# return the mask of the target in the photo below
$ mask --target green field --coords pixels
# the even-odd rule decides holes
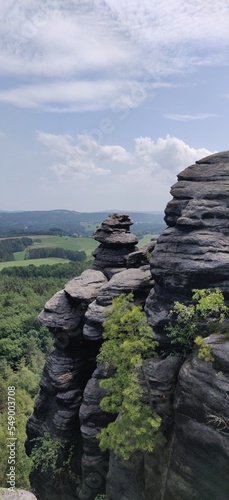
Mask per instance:
[[[77,237],[42,235],[37,235],[33,236],[27,235],[33,239],[34,243],[31,248],[44,248],[59,247],[68,250],[81,251],[85,251],[87,258],[90,258],[93,251],[98,246],[98,242],[93,239],[89,237]],[[66,263],[70,261],[66,259],[56,258],[30,259],[25,260],[26,251],[14,253],[15,261],[4,262],[0,262],[0,272],[4,267],[19,266],[23,266],[33,265],[37,266],[44,265],[51,265],[61,263]],[[139,240],[138,248],[140,248],[146,244],[152,239],[152,235],[148,234]]]
[[[54,248],[58,247],[66,250],[81,251],[85,251],[87,258],[90,258],[93,251],[98,246],[98,242],[89,237],[76,237],[44,235],[27,235],[35,242],[32,246],[27,248]],[[14,261],[0,262],[0,272],[4,267],[19,266],[27,266],[32,264],[36,266],[45,265],[51,265],[61,263],[66,263],[70,262],[68,259],[56,258],[31,259],[25,260],[26,250],[14,253]]]
[[[154,237],[158,235],[147,234],[143,236],[144,237],[140,239],[137,246],[138,246],[139,249],[150,242],[152,237]]]
[[[35,244],[31,248],[47,247],[45,248],[55,247],[59,247],[68,250],[81,251],[85,251],[88,257],[91,256],[92,251],[98,246],[97,242],[91,238],[83,237],[75,238],[77,237],[59,236],[52,236],[46,235],[42,236],[30,236],[33,240]],[[39,243],[35,240],[41,240]]]

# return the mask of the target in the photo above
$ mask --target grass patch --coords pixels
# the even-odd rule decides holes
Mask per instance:
[[[33,239],[34,243],[33,248],[38,248],[45,247],[43,248],[57,247],[62,248],[68,250],[81,251],[85,251],[87,256],[91,256],[92,251],[98,246],[97,242],[91,238],[77,238],[65,236],[59,237],[60,236],[39,235],[34,236],[28,236]],[[39,243],[35,240],[41,240]]]
[[[137,245],[139,249],[150,242],[153,236],[154,237],[158,235],[152,234],[147,234],[145,235],[140,239],[139,240],[138,245]]]

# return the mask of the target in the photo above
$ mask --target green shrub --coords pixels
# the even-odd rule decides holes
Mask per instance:
[[[133,305],[133,294],[123,295],[113,300],[113,310],[108,312],[108,318],[104,325],[104,341],[97,359],[104,363],[106,367],[113,366],[115,370],[114,375],[102,381],[100,386],[106,390],[106,394],[101,403],[102,410],[119,415],[117,419],[102,430],[99,436],[101,450],[110,449],[127,460],[133,452],[138,450],[151,452],[162,439],[159,430],[162,419],[156,414],[149,394],[143,394],[142,379],[144,379],[143,359],[154,357],[157,344],[154,339],[151,327],[147,323],[147,318],[141,307]]]
[[[178,344],[181,348],[181,352],[184,357],[191,352],[196,343],[198,347],[198,357],[207,361],[213,361],[210,345],[205,343],[203,337],[207,335],[212,331],[220,331],[220,325],[228,314],[229,309],[224,302],[224,296],[219,288],[215,288],[214,292],[211,289],[193,290],[193,297],[194,304],[186,305],[179,302],[175,302],[173,308],[170,312],[170,323],[166,330],[170,333],[168,335],[171,339],[171,344]]]

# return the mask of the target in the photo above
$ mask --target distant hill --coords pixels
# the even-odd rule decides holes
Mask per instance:
[[[101,212],[79,212],[60,209],[59,210],[43,211],[20,211],[8,212],[0,211],[0,235],[5,236],[24,234],[53,234],[58,233],[72,234],[76,233],[84,236],[87,232],[89,236],[93,232],[93,228],[90,229],[90,225],[92,226],[100,223],[113,211]],[[131,230],[137,234],[142,233],[159,233],[166,227],[163,219],[164,215],[162,212],[128,212],[134,223]],[[87,231],[84,230],[87,225]]]

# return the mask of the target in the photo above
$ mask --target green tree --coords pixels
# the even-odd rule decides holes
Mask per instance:
[[[181,349],[182,354],[184,357],[188,355],[196,344],[199,350],[198,357],[207,361],[214,361],[211,352],[211,347],[204,341],[203,337],[207,335],[212,331],[220,331],[220,325],[228,314],[229,309],[224,302],[224,296],[219,288],[215,288],[214,290],[208,289],[201,289],[203,290],[194,289],[192,298],[194,302],[193,304],[186,305],[176,301],[170,313],[170,323],[167,330],[171,339],[171,344],[177,344]]]
[[[159,430],[162,419],[155,413],[149,393],[144,392],[143,387],[144,373],[143,360],[154,357],[157,344],[153,337],[152,329],[147,323],[146,315],[139,306],[135,306],[133,302],[133,294],[126,295],[122,294],[113,301],[113,308],[108,313],[108,318],[104,325],[104,342],[98,356],[98,361],[104,363],[107,368],[111,366],[114,368],[114,375],[102,381],[100,386],[106,390],[106,394],[101,403],[102,410],[118,415],[117,419],[102,430],[99,436],[101,450],[111,449],[125,459],[129,459],[132,453],[137,450],[146,451],[153,451],[155,445],[161,441]]]

